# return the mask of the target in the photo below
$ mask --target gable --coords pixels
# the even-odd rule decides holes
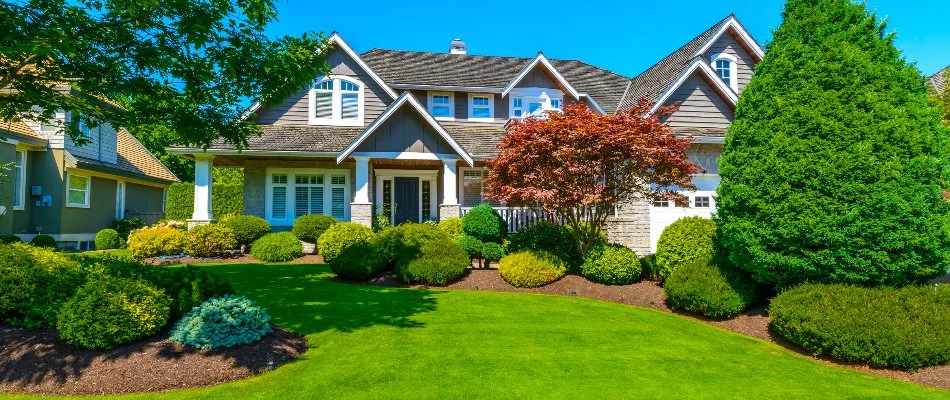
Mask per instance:
[[[671,95],[662,105],[667,106],[672,105],[679,101],[679,109],[674,113],[663,120],[673,127],[710,128],[727,128],[734,117],[734,110],[698,71],[691,74]]]
[[[416,112],[409,107],[402,107],[393,114],[356,148],[355,152],[400,152],[451,154],[455,153],[451,146]]]
[[[737,58],[737,85],[740,94],[751,78],[756,62],[750,53],[748,49],[743,46],[731,30],[723,34],[710,45],[707,51],[703,54],[703,58],[709,62],[714,55],[725,53]]]
[[[526,74],[518,83],[515,87],[520,88],[536,87],[541,88],[554,88],[560,90],[560,86],[555,83],[550,77],[546,69],[539,64]]]

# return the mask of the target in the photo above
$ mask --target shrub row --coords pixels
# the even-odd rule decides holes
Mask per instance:
[[[234,215],[239,215],[243,213],[243,194],[244,186],[239,184],[212,184],[212,214],[218,218]],[[174,220],[186,220],[192,217],[194,209],[194,183],[175,183],[170,186],[167,192],[166,209],[165,217]]]
[[[186,231],[183,224],[166,223],[133,231],[130,235],[128,246],[132,256],[138,259],[160,256],[186,254],[196,257],[211,257],[220,256],[232,250],[249,245],[269,232],[271,228],[266,220],[253,216],[240,215],[222,218],[221,223],[200,225]],[[113,229],[104,229],[97,234],[97,249],[119,248],[114,246],[119,235]]]

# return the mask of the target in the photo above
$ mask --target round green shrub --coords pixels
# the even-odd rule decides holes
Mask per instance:
[[[65,301],[70,298],[86,279],[86,273],[77,261],[53,250],[17,243],[6,245],[0,245],[0,319],[6,319],[11,325],[31,329],[49,328],[55,326],[57,314]]]
[[[108,229],[103,229],[98,232],[95,237],[95,248],[98,250],[102,250],[117,249],[122,247],[123,243],[119,233],[116,230],[107,228]]]
[[[139,259],[159,256],[178,255],[183,252],[187,242],[187,238],[185,232],[170,226],[156,226],[158,227],[147,228],[131,232],[129,240],[128,247],[133,257]]]
[[[43,248],[54,249],[58,248],[56,241],[51,235],[40,234],[33,237],[29,242],[29,244],[34,246]]]
[[[698,314],[713,318],[725,319],[734,317],[738,315],[755,301],[757,290],[757,286],[746,274],[733,267],[720,265],[710,261],[694,260],[686,264],[682,265],[664,281],[664,293],[671,308]]]
[[[295,220],[293,224],[292,232],[302,241],[316,244],[321,236],[332,226],[340,222],[331,216],[320,214],[308,214],[300,217]]]
[[[661,234],[657,244],[656,261],[662,276],[666,279],[680,266],[696,261],[702,263],[707,263],[711,261],[714,254],[714,241],[716,233],[716,221],[696,216],[680,218],[665,228]]]
[[[641,274],[641,263],[635,252],[625,246],[616,244],[606,244],[594,249],[586,258],[580,268],[585,277],[592,281],[610,285],[626,285],[637,281]]]
[[[256,240],[271,232],[271,225],[264,219],[256,216],[248,215],[237,215],[226,218],[220,224],[232,230],[238,245],[248,247]]]
[[[136,341],[155,334],[168,323],[170,299],[162,291],[144,282],[132,279],[116,278],[104,278],[90,281],[76,292],[61,308],[56,325],[62,339],[71,344],[81,347],[95,349],[109,349],[119,345]]]
[[[207,300],[192,310],[176,323],[170,334],[170,341],[202,349],[217,349],[249,344],[259,341],[272,331],[266,310],[258,306],[252,301],[244,297],[225,296]]]
[[[462,218],[458,217],[452,217],[445,219],[438,222],[438,228],[448,234],[450,238],[454,240],[458,240],[464,233],[462,227]]]
[[[578,268],[583,261],[578,252],[574,238],[569,228],[564,226],[545,221],[540,222],[522,227],[514,234],[510,236],[510,243],[508,247],[508,253],[535,250],[548,252],[556,256],[573,268]]]
[[[776,333],[816,355],[826,354],[844,362],[855,363],[866,363],[874,367],[910,370],[950,363],[950,341],[946,338],[950,329],[950,285],[866,288],[839,284],[831,285],[805,284],[784,292],[773,298],[768,310],[772,326]]]
[[[384,272],[387,268],[387,261],[380,251],[377,246],[371,243],[358,243],[344,249],[340,254],[329,263],[330,269],[342,279],[357,281],[363,281],[374,277]]]
[[[303,256],[303,247],[298,238],[292,232],[280,232],[265,235],[252,244],[250,254],[261,261],[268,262],[283,262],[290,261]]]
[[[499,273],[504,280],[515,287],[526,288],[540,287],[551,283],[561,278],[566,272],[566,264],[560,259],[551,253],[543,251],[521,251],[509,255],[501,259],[499,263]]]
[[[389,266],[394,266],[402,257],[413,257],[420,249],[424,244],[435,241],[442,242],[451,240],[448,234],[436,227],[425,224],[405,223],[398,226],[382,231],[375,240],[375,242]]]
[[[462,249],[469,255],[470,259],[481,258],[482,256],[482,252],[484,247],[484,243],[476,238],[466,235],[464,235],[457,239],[457,242]]]
[[[656,261],[656,254],[651,254],[641,258],[642,275],[642,279],[652,281],[660,281],[663,279]]]
[[[469,210],[462,219],[462,229],[465,235],[472,236],[484,242],[500,242],[507,235],[507,225],[498,213],[487,203],[483,203]]]
[[[187,242],[184,251],[187,254],[193,257],[212,257],[224,254],[228,251],[237,247],[237,241],[234,233],[231,229],[219,224],[207,224],[194,227],[186,233]]]
[[[0,234],[0,245],[7,244],[17,243],[21,243],[23,241],[22,240],[19,236],[11,234]]]
[[[360,243],[367,243],[373,241],[375,236],[371,229],[361,224],[349,222],[345,222],[332,225],[318,240],[318,247],[320,255],[324,258],[325,262],[330,262],[348,247]]]
[[[434,241],[423,244],[415,256],[401,258],[396,267],[396,273],[404,281],[408,283],[418,283],[436,286],[443,286],[462,277],[470,265],[470,260],[467,254],[453,241],[447,239],[440,241]]]
[[[487,261],[494,261],[502,259],[506,255],[501,245],[497,243],[490,242],[484,244],[482,248],[482,258]]]

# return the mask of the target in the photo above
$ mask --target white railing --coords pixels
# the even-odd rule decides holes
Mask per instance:
[[[534,224],[540,221],[550,220],[550,215],[542,210],[529,208],[511,207],[493,207],[500,214],[502,218],[507,224],[509,233],[516,233],[520,228]],[[463,216],[474,207],[461,207],[461,213]]]

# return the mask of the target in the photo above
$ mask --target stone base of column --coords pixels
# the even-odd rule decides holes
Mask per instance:
[[[443,204],[439,206],[439,221],[444,220],[450,218],[457,217],[461,217],[461,205],[457,204]]]
[[[213,219],[188,219],[187,221],[186,219],[187,225],[187,226],[189,230],[197,226],[215,223],[217,221]]]
[[[358,223],[368,227],[372,227],[373,207],[373,203],[350,203],[350,221],[354,223]]]

